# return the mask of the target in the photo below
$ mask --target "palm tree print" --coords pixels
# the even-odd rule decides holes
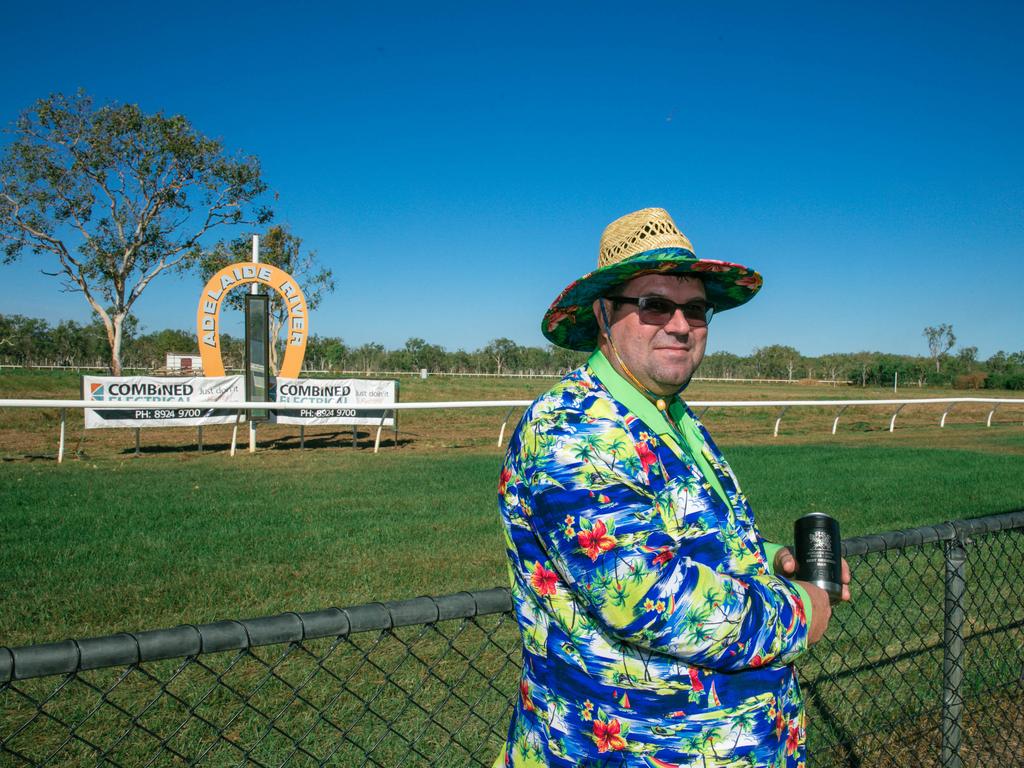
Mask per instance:
[[[806,760],[801,723],[802,703],[789,662],[806,649],[806,624],[797,590],[769,572],[754,517],[725,460],[698,421],[704,453],[728,501],[723,500],[684,451],[686,440],[641,417],[610,391],[621,385],[607,382],[588,365],[572,373],[529,408],[513,436],[501,474],[499,499],[513,584],[513,601],[523,634],[523,685],[532,707],[518,696],[505,750],[505,768],[552,766],[672,767],[677,766],[797,766]],[[763,703],[767,691],[776,705],[771,711]],[[786,727],[777,731],[775,717],[782,717]],[[753,609],[760,622],[746,621]]]

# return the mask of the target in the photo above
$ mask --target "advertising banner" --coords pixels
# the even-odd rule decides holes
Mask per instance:
[[[229,409],[200,409],[181,404],[191,401],[244,402],[244,383],[241,375],[218,377],[129,377],[83,376],[83,399],[107,402],[152,402],[152,407],[137,409],[85,409],[85,428],[187,427],[236,422],[237,411]]]
[[[275,401],[279,403],[301,403],[309,406],[300,410],[275,411],[275,421],[280,424],[313,425],[374,425],[395,426],[395,412],[388,407],[396,403],[397,383],[393,380],[340,379],[305,379],[277,378]],[[357,409],[352,406],[373,406],[366,409]]]

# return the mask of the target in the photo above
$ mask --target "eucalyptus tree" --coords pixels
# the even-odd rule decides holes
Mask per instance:
[[[936,373],[940,373],[940,361],[956,343],[956,338],[953,332],[953,328],[951,324],[943,324],[933,327],[929,326],[923,330],[923,334],[927,340],[930,355],[935,364]]]
[[[201,135],[182,115],[147,114],[136,104],[96,106],[88,95],[81,92],[70,98],[58,93],[39,100],[22,114],[8,131],[13,137],[0,158],[0,244],[5,264],[28,254],[67,291],[81,293],[106,330],[111,373],[120,374],[124,322],[147,287],[161,274],[191,268],[200,256],[199,244],[210,231],[225,225],[269,221],[270,211],[254,203],[266,189],[256,157],[228,154],[220,141]]]

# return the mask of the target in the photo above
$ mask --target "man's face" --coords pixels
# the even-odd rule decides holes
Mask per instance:
[[[617,304],[604,298],[612,339],[619,356],[635,377],[648,389],[661,396],[670,396],[681,390],[691,378],[702,360],[706,346],[708,327],[691,327],[680,310],[676,310],[664,325],[649,325],[640,322],[638,306],[629,304]],[[613,295],[634,297],[659,296],[680,304],[696,301],[707,301],[703,282],[697,277],[659,274],[636,277],[613,291]],[[613,366],[622,374],[620,362],[608,343],[598,300],[593,306],[601,331],[598,346]]]

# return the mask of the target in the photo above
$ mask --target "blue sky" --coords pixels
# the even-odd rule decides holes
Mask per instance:
[[[715,317],[709,348],[746,354],[759,345],[790,344],[806,354],[866,350],[925,354],[924,326],[952,322],[960,344],[978,346],[980,356],[1023,348],[1024,132],[1022,5],[994,3],[445,3],[178,4],[67,4],[6,6],[8,76],[0,84],[0,121],[7,124],[38,97],[83,88],[101,102],[114,100],[187,116],[198,130],[261,159],[279,222],[288,224],[335,274],[337,290],[312,317],[313,332],[396,347],[413,335],[447,347],[474,349],[501,335],[529,345],[543,344],[539,319],[559,290],[593,266],[603,225],[627,211],[653,205],[667,208],[701,255],[749,264],[764,274],[766,287],[749,306]],[[85,321],[90,313],[80,296],[59,293],[57,282],[38,273],[49,265],[27,260],[0,268],[0,312]],[[145,329],[192,326],[200,285],[197,277],[154,282],[135,307]]]

